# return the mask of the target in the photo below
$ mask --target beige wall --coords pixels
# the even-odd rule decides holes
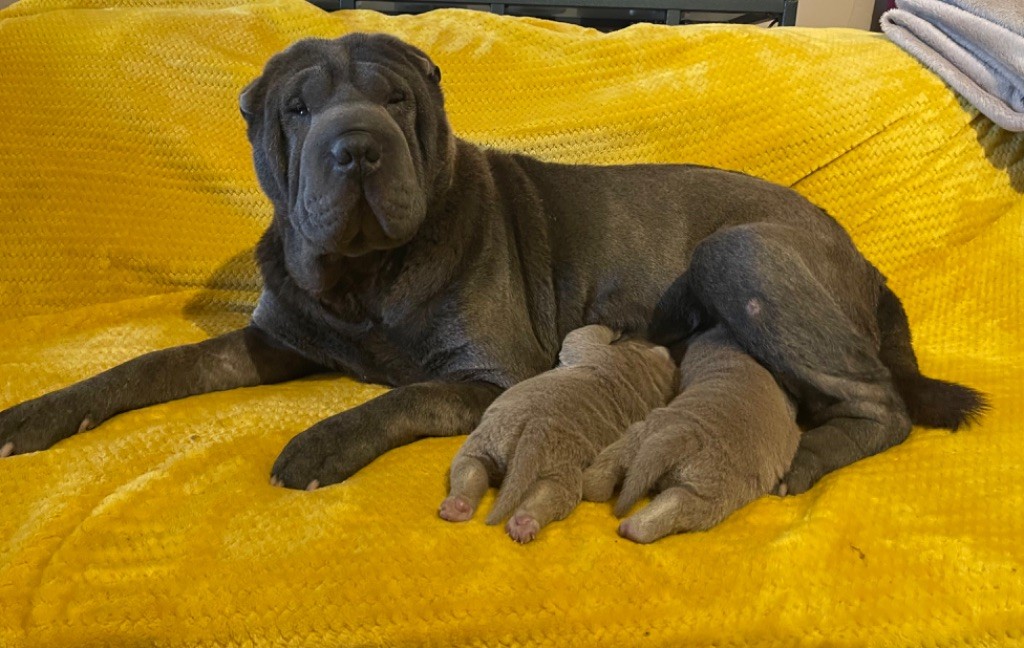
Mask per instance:
[[[797,15],[797,25],[812,27],[851,27],[865,29],[869,28],[874,6],[874,0],[799,0]]]

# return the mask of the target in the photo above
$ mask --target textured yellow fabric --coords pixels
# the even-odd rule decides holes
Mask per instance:
[[[731,645],[1024,645],[1024,346],[1021,331],[1024,250],[1024,137],[995,129],[916,63],[881,37],[854,31],[642,26],[609,35],[544,22],[453,11],[393,19],[362,11],[329,15],[297,0],[264,2],[128,0],[109,9],[99,0],[22,0],[0,16],[0,407],[41,394],[148,350],[193,341],[244,323],[259,290],[249,252],[270,213],[254,179],[235,96],[270,54],[299,37],[381,29],[408,39],[437,57],[455,131],[471,140],[568,162],[687,161],[739,169],[796,187],[840,219],[905,300],[924,370],[990,391],[995,408],[981,426],[959,434],[916,430],[904,445],[833,474],[802,497],[759,499],[714,530],[640,546],[618,539],[609,505],[585,505],[524,548],[480,521],[455,526],[436,519],[447,466],[461,439],[427,440],[388,454],[342,485],[307,494],[269,487],[268,470],[286,439],[320,418],[381,392],[334,376],[204,396],[124,414],[47,452],[0,460],[0,646]]]

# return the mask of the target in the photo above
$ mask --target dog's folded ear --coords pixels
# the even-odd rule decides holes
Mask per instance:
[[[239,109],[241,114],[246,121],[250,122],[258,108],[259,95],[258,94],[259,83],[262,77],[258,77],[247,85],[242,91],[239,96]]]
[[[428,79],[434,83],[439,84],[441,80],[441,70],[430,58],[425,52],[411,46],[405,45],[408,51],[416,61],[421,70],[424,72]]]

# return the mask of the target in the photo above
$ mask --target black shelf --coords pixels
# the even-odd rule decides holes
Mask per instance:
[[[443,7],[459,7],[483,10],[499,14],[533,16],[578,24],[608,31],[639,22],[662,23],[672,25],[714,22],[743,23],[758,23],[765,22],[786,26],[795,25],[797,0],[515,0],[511,2],[483,2],[477,0],[310,0],[325,10],[340,10],[362,8],[371,9],[388,14],[415,14]]]

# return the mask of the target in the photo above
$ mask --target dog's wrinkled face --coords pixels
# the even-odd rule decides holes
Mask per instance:
[[[262,74],[241,93],[240,108],[247,123],[258,179],[275,207],[275,225],[283,242],[287,269],[300,288],[319,295],[337,283],[338,259],[399,247],[409,241],[423,223],[430,203],[442,188],[452,166],[453,138],[445,117],[439,70],[423,52],[392,37],[378,34],[352,34],[333,41],[313,39],[300,41],[270,59]]]

